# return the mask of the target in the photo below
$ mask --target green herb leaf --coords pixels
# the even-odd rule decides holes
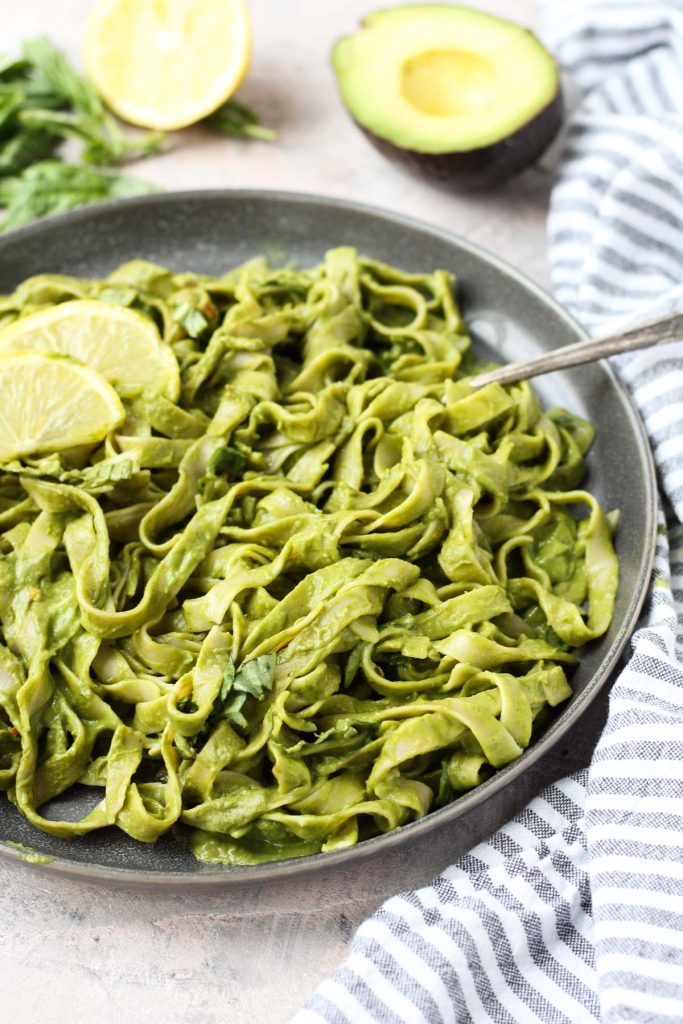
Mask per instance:
[[[235,666],[233,661],[229,660],[226,665],[224,671],[223,680],[220,691],[220,700],[225,702],[232,687],[235,676]]]
[[[115,197],[142,194],[155,190],[152,186],[107,169],[91,170],[87,167],[63,164],[52,157],[64,138],[74,138],[82,144],[81,159],[86,163],[111,166],[157,152],[164,138],[157,132],[131,138],[121,131],[117,122],[108,112],[92,84],[76,72],[65,56],[44,37],[26,42],[22,60],[0,59],[0,206],[6,207],[4,220],[0,220],[0,231],[21,225],[50,213],[62,212],[84,204]]]
[[[0,56],[0,81],[7,81],[20,79],[26,76],[30,68],[29,62],[24,59],[13,59]]]
[[[14,134],[4,142],[0,142],[0,180],[5,176],[17,175],[30,165],[51,156],[59,144],[59,140],[48,132],[27,129],[23,129]]]
[[[276,654],[264,654],[244,664],[236,675],[233,684],[233,689],[249,694],[260,700],[273,685],[276,662]]]
[[[117,164],[146,156],[159,150],[165,136],[157,132],[130,139],[123,134],[114,118],[108,113],[93,85],[74,70],[65,56],[44,37],[26,42],[23,54],[41,76],[48,90],[59,101],[58,105],[67,108],[65,112],[51,112],[47,110],[23,110],[20,119],[28,127],[46,129],[60,137],[75,137],[84,142],[83,158],[85,162],[97,164]]]
[[[10,120],[17,112],[21,105],[23,97],[23,93],[20,87],[15,84],[0,84],[0,132]]]
[[[246,700],[247,693],[236,693],[228,700],[225,703],[222,710],[222,717],[236,725],[243,728],[248,728],[248,722],[241,710]]]
[[[341,719],[330,729],[317,733],[314,740],[302,739],[293,745],[286,748],[287,753],[292,754],[317,751],[319,748],[353,746],[363,733],[347,719]]]
[[[207,471],[198,481],[197,486],[199,493],[203,494],[207,487],[218,478],[232,481],[240,479],[248,462],[248,456],[237,449],[230,446],[222,446],[215,451],[209,459],[207,466]]]
[[[106,169],[98,169],[51,160],[39,162],[27,168],[18,176],[0,180],[0,205],[6,207],[4,219],[0,221],[0,230],[8,230],[49,214],[64,212],[79,206],[107,199],[146,194],[156,191],[156,187],[147,182]]]
[[[99,165],[106,164],[112,164],[116,165],[133,161],[152,155],[160,151],[165,140],[163,133],[157,132],[150,132],[138,137],[129,138],[119,130],[112,118],[108,116],[107,121],[108,127],[105,132],[101,134],[89,127],[91,134],[91,142],[83,149],[82,157],[88,163]]]
[[[276,658],[275,654],[266,654],[246,663],[236,672],[233,660],[227,662],[215,710],[219,717],[227,720],[243,728],[247,727],[248,723],[242,711],[248,695],[260,700],[273,687]]]
[[[210,128],[218,132],[232,137],[256,139],[266,141],[270,141],[276,138],[276,132],[262,125],[256,113],[238,100],[231,98],[213,114],[208,117],[205,122]]]
[[[150,135],[138,141],[127,139],[116,127],[108,126],[105,131],[105,125],[99,121],[77,113],[65,112],[42,109],[25,109],[19,115],[19,122],[28,129],[47,131],[53,135],[66,138],[73,137],[84,143],[83,158],[87,163],[100,164],[118,164],[157,151],[160,145],[162,137],[158,135]]]
[[[209,321],[200,311],[188,303],[183,303],[174,311],[174,320],[182,325],[190,338],[197,339],[202,336],[209,326]]]
[[[223,446],[215,451],[208,461],[207,475],[211,477],[222,476],[229,480],[239,479],[248,461],[247,456],[237,449],[230,446]]]
[[[44,36],[26,42],[23,49],[24,57],[40,74],[50,91],[67,105],[80,113],[84,113],[96,119],[103,117],[105,113],[103,105],[94,87],[74,70],[64,54],[60,51]]]
[[[141,467],[138,453],[121,453],[80,469],[68,468],[58,454],[54,453],[48,456],[26,463],[20,460],[11,460],[0,465],[0,472],[26,477],[55,479],[65,483],[74,484],[89,492],[115,486],[116,484],[130,479]]]

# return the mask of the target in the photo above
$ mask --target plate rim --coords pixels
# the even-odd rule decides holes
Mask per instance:
[[[201,865],[195,872],[147,871],[142,868],[95,864],[56,856],[42,862],[32,861],[32,855],[47,856],[26,846],[15,847],[0,839],[0,858],[67,877],[96,882],[160,888],[246,887],[318,874],[346,864],[352,857],[355,864],[398,848],[415,836],[428,832],[435,823],[453,824],[460,815],[499,792],[534,764],[576,723],[609,682],[637,623],[647,595],[655,554],[658,508],[656,470],[648,435],[631,394],[606,360],[600,360],[625,408],[642,457],[646,486],[644,498],[644,555],[622,625],[594,675],[540,737],[517,760],[453,802],[422,818],[343,850],[252,865]],[[109,214],[141,207],[173,205],[191,202],[266,201],[324,207],[361,214],[431,236],[477,256],[506,277],[511,278],[552,310],[580,340],[589,338],[584,328],[552,294],[504,259],[463,236],[435,224],[383,207],[329,195],[301,191],[228,188],[162,192],[89,204],[64,213],[50,215],[0,235],[0,254],[8,247],[65,224],[77,226],[86,220],[106,218]]]

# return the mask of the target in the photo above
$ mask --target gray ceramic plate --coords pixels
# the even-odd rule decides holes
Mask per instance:
[[[307,265],[319,261],[328,247],[345,244],[411,271],[442,267],[457,275],[459,297],[476,341],[503,361],[525,358],[582,338],[581,328],[551,298],[513,269],[457,236],[398,216],[349,203],[303,195],[241,191],[159,195],[91,207],[35,224],[0,239],[0,295],[12,289],[24,278],[44,271],[99,278],[124,261],[138,256],[179,269],[218,274],[251,256],[276,250]],[[408,854],[427,847],[435,835],[457,834],[495,802],[502,814],[530,770],[543,780],[543,766],[609,677],[636,622],[651,571],[655,524],[655,486],[652,459],[642,425],[628,398],[606,365],[599,364],[541,379],[537,386],[547,404],[560,404],[592,421],[599,430],[591,453],[589,485],[605,507],[622,509],[617,544],[621,565],[621,582],[614,620],[608,636],[588,649],[573,677],[575,696],[520,759],[476,790],[422,820],[343,852],[249,868],[210,867],[198,864],[171,835],[154,845],[137,844],[113,828],[68,843],[43,834],[23,820],[4,796],[0,796],[0,852],[9,857],[26,857],[12,842],[53,857],[50,868],[83,877],[176,884],[264,883],[281,878],[302,880],[333,868],[359,870],[368,858]],[[78,816],[78,796],[72,800],[71,813]]]

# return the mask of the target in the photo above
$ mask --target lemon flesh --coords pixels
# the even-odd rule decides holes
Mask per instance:
[[[180,383],[178,364],[171,349],[163,343],[154,324],[145,317],[127,308],[99,301],[86,299],[70,301],[21,317],[0,330],[0,353],[16,350],[40,350],[70,356],[89,366],[103,377],[124,397],[147,393],[163,394],[173,400],[178,399]]]
[[[0,463],[18,457],[63,450],[81,445],[97,443],[124,421],[125,412],[119,396],[109,383],[96,372],[67,358],[33,351],[0,354]]]
[[[251,34],[249,16],[245,0],[97,0],[88,19],[85,46],[85,60],[89,75],[112,110],[131,123],[152,129],[171,130],[187,126],[210,114],[229,98],[242,82],[248,69],[251,53]]]

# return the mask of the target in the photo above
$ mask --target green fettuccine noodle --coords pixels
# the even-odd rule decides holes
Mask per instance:
[[[0,470],[0,785],[30,822],[53,835],[71,838],[112,824],[142,842],[152,842],[175,825],[201,860],[243,864],[339,849],[423,815],[475,786],[526,750],[540,715],[571,696],[567,676],[582,646],[605,633],[612,615],[619,571],[611,540],[616,523],[580,485],[593,432],[589,424],[560,409],[543,410],[528,383],[474,390],[466,381],[477,369],[448,273],[407,274],[340,247],[313,269],[272,268],[258,258],[216,279],[131,261],[100,282],[41,274],[0,301],[0,326],[44,306],[84,297],[132,307],[151,319],[180,364],[182,387],[178,403],[150,393],[126,400],[127,420],[102,446],[5,464]],[[90,811],[80,820],[61,820],[55,799],[76,784],[91,787]]]

